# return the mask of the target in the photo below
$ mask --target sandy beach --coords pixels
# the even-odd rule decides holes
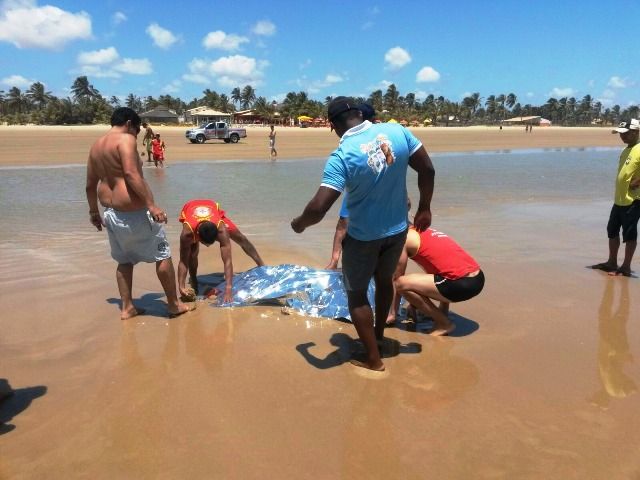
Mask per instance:
[[[618,146],[619,138],[611,134],[609,128],[585,128],[543,127],[534,129],[532,133],[526,133],[523,127],[505,127],[501,130],[496,127],[422,127],[410,129],[427,146],[429,152],[449,152],[488,151],[537,148],[581,148],[603,146]],[[0,166],[53,165],[85,163],[88,150],[97,136],[108,130],[109,126],[0,126]],[[268,131],[267,127],[247,126],[247,137],[234,145],[216,141],[210,141],[203,145],[189,143],[183,134],[188,127],[174,127],[152,126],[156,133],[160,133],[167,146],[166,155],[167,161],[221,160],[269,160]],[[328,128],[311,128],[277,127],[277,147],[280,159],[323,158],[335,147],[337,138]],[[139,136],[140,152],[144,150],[141,144],[143,136]]]
[[[17,392],[0,410],[0,479],[72,478],[113,479],[245,479],[260,478],[359,479],[631,479],[640,477],[639,330],[639,278],[613,278],[584,266],[606,260],[606,224],[621,141],[601,128],[539,128],[525,134],[524,128],[422,128],[413,130],[433,156],[437,173],[432,224],[452,236],[478,260],[488,280],[480,296],[450,308],[458,328],[450,338],[426,336],[427,324],[406,322],[387,330],[386,372],[382,375],[360,371],[347,362],[358,346],[353,325],[338,320],[308,317],[269,306],[223,309],[201,300],[196,311],[170,321],[153,265],[137,265],[134,274],[134,298],[147,314],[120,322],[114,270],[106,236],[89,225],[84,189],[84,165],[89,147],[106,127],[0,127],[0,220],[5,227],[0,235],[0,374]],[[338,138],[327,129],[278,128],[277,146],[282,162],[268,162],[267,128],[250,127],[248,137],[236,145],[214,142],[194,146],[184,139],[184,127],[154,127],[167,142],[167,169],[143,168],[158,203],[172,213],[167,229],[175,259],[178,254],[178,210],[187,199],[208,195],[219,201],[270,264],[293,263],[321,268],[328,262],[338,204],[321,223],[296,236],[288,226],[318,187],[324,158],[335,146]],[[222,270],[219,250],[202,248],[199,274],[205,283]],[[252,268],[251,260],[233,245],[235,271]],[[415,174],[409,173],[409,193],[416,195]]]

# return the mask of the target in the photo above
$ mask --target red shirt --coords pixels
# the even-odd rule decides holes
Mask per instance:
[[[452,239],[445,234],[436,230],[429,228],[420,234],[420,245],[416,254],[411,258],[422,267],[425,272],[431,274],[438,274],[447,279],[454,280],[467,276],[467,275],[480,269],[475,260],[466,252]]]
[[[219,228],[221,223],[226,223],[225,212],[220,208],[219,204],[211,200],[201,199],[196,199],[188,202],[184,205],[180,214],[179,221],[189,226],[195,237],[196,242],[200,240],[196,232],[198,224],[204,221],[210,221]]]

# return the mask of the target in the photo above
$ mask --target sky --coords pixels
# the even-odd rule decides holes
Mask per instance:
[[[338,95],[367,96],[394,83],[402,96],[412,91],[420,100],[431,94],[457,101],[476,91],[485,99],[490,95],[514,93],[521,104],[541,105],[551,97],[582,97],[589,94],[606,107],[618,104],[623,107],[640,103],[640,50],[638,30],[640,0],[517,0],[402,1],[318,0],[151,1],[0,0],[0,90],[8,91],[13,85],[24,90],[38,80],[57,97],[68,97],[73,80],[83,74],[106,97],[173,95],[187,102],[209,89],[229,95],[234,87],[254,86],[257,95],[280,102],[289,91],[305,91],[316,100]]]

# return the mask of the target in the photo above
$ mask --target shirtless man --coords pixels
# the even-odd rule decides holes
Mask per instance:
[[[197,271],[198,266],[199,244],[201,243],[207,247],[218,241],[220,245],[221,258],[223,262],[226,287],[223,298],[225,303],[230,302],[232,298],[233,270],[230,239],[239,244],[245,253],[259,266],[263,266],[264,262],[251,242],[225,214],[217,202],[207,199],[195,199],[188,202],[183,206],[179,219],[183,224],[180,240],[180,261],[178,267],[178,287],[181,295],[187,299],[193,299],[198,292]],[[187,271],[189,273],[192,292],[186,286]]]
[[[145,130],[144,136],[142,142],[143,146],[146,146],[147,159],[148,163],[153,161],[152,154],[152,142],[155,137],[154,133],[152,129],[147,122],[142,122],[142,126]]]
[[[276,160],[277,158],[277,151],[275,147],[276,135],[276,133],[274,129],[274,125],[270,126],[269,138],[270,154],[271,160]]]
[[[121,320],[127,319],[143,313],[143,309],[137,309],[132,302],[132,278],[134,265],[139,262],[156,263],[156,272],[167,297],[169,318],[174,317],[193,309],[179,301],[176,290],[175,275],[170,249],[161,223],[167,223],[167,214],[155,204],[152,192],[143,177],[141,163],[136,146],[136,140],[140,130],[140,118],[131,108],[123,107],[114,110],[111,119],[112,129],[93,144],[90,150],[87,167],[86,195],[89,205],[90,222],[100,231],[106,226],[111,247],[111,255],[118,264],[116,275],[118,287],[122,301]],[[104,208],[104,218],[99,214],[98,199]]]

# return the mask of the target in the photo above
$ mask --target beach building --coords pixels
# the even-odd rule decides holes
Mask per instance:
[[[205,123],[222,121],[223,122],[231,123],[232,114],[230,113],[222,112],[214,110],[206,106],[201,106],[186,110],[184,117],[184,121],[191,124],[198,125]]]
[[[144,112],[139,115],[143,121],[148,122],[152,124],[179,124],[179,117],[175,111],[170,109],[165,106],[159,105],[151,110]]]
[[[543,118],[540,116],[520,116],[518,117],[511,117],[513,118],[503,120],[503,123],[507,125],[528,125],[551,126],[551,121]]]

